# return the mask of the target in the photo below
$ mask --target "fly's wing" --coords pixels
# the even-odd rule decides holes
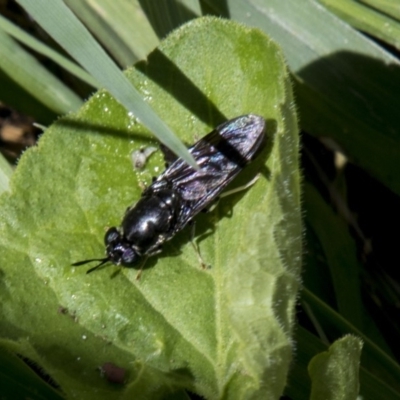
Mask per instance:
[[[162,188],[166,182],[179,193],[183,201],[183,205],[178,220],[176,230],[180,230],[199,212],[213,201],[236,176],[248,162],[250,162],[263,142],[265,131],[265,120],[260,116],[249,114],[228,121],[220,125],[192,146],[189,150],[201,169],[196,171],[181,159],[176,160],[169,168],[165,170],[149,188],[153,192],[157,192],[158,187]]]

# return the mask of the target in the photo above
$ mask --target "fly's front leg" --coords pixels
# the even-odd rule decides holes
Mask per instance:
[[[157,254],[161,252],[162,250],[162,244],[165,240],[166,239],[162,238],[162,242],[159,238],[160,243],[157,243],[148,249],[145,258],[142,263],[136,277],[136,280],[139,280],[142,274],[142,272],[149,256],[152,256]]]

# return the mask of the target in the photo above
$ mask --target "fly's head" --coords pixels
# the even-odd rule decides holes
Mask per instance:
[[[142,255],[132,247],[132,246],[116,228],[112,226],[106,233],[104,240],[106,247],[106,257],[98,259],[90,259],[77,262],[72,264],[72,266],[80,266],[95,261],[99,261],[99,263],[87,271],[87,274],[92,272],[98,269],[108,262],[111,262],[116,265],[121,265],[128,268],[136,266],[142,258]]]
[[[121,265],[124,267],[132,267],[136,266],[142,257],[123,236],[118,230],[117,228],[113,227],[107,231],[104,239],[106,247],[107,260],[117,265]]]

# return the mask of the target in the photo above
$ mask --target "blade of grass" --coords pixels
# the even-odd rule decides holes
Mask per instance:
[[[9,180],[13,172],[13,171],[6,159],[4,158],[2,154],[0,154],[0,194],[9,189]]]
[[[87,26],[97,39],[108,52],[118,63],[122,68],[126,68],[137,61],[145,58],[147,54],[156,47],[159,41],[137,1],[113,0],[93,0],[89,1],[75,0],[64,1],[86,26]]]
[[[53,75],[38,62],[34,57],[21,47],[18,43],[2,30],[0,30],[0,67],[5,73],[8,76],[50,109],[58,113],[65,113],[78,108],[82,103],[81,99]]]
[[[2,101],[5,104],[23,114],[30,116],[34,116],[36,121],[42,125],[48,126],[56,119],[59,114],[48,107],[35,96],[35,93],[31,94],[4,72],[0,68],[0,82]]]
[[[61,66],[66,70],[78,78],[92,86],[96,87],[97,82],[92,78],[93,77],[80,67],[56,51],[45,45],[31,35],[27,34],[26,32],[9,21],[0,15],[0,28],[16,39],[21,43],[30,48],[36,52],[45,56],[52,60]]]
[[[197,168],[196,163],[183,144],[143,99],[137,90],[133,87],[125,76],[108,56],[84,26],[61,0],[55,0],[50,3],[46,0],[38,0],[34,2],[27,0],[17,0],[47,32],[107,90],[129,111],[133,113],[159,140],[192,166]]]
[[[317,235],[327,258],[334,289],[338,309],[341,315],[348,320],[359,329],[363,329],[363,318],[364,310],[361,299],[359,274],[360,272],[355,244],[353,240],[350,236],[346,225],[323,200],[316,189],[311,184],[306,184],[304,192],[307,220]]]
[[[385,15],[358,2],[346,0],[319,0],[319,2],[326,6],[330,10],[342,19],[357,29],[367,33],[381,40],[390,44],[400,50],[400,23]]]
[[[399,3],[395,0],[357,0],[361,3],[363,3],[370,6],[375,9],[392,17],[398,20],[400,20],[400,10]]]
[[[141,6],[157,35],[159,39],[164,38],[170,32],[177,27],[190,20],[197,17],[200,14],[197,14],[178,1],[161,2],[157,2],[146,0],[141,0],[140,2]],[[199,8],[197,12],[200,12]]]

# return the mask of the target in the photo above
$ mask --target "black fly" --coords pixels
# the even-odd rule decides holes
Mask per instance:
[[[132,267],[136,265],[145,257],[156,254],[161,251],[162,244],[171,239],[177,232],[181,230],[202,210],[211,204],[224,189],[255,156],[263,143],[266,123],[262,117],[256,115],[248,114],[228,121],[220,125],[192,146],[189,150],[201,169],[195,170],[179,158],[171,164],[142,194],[141,198],[135,205],[128,209],[123,219],[120,229],[113,227],[108,230],[105,236],[106,257],[102,259],[91,259],[71,264],[77,266],[93,261],[102,261],[97,265],[86,272],[92,272],[107,262],[126,267]]]

